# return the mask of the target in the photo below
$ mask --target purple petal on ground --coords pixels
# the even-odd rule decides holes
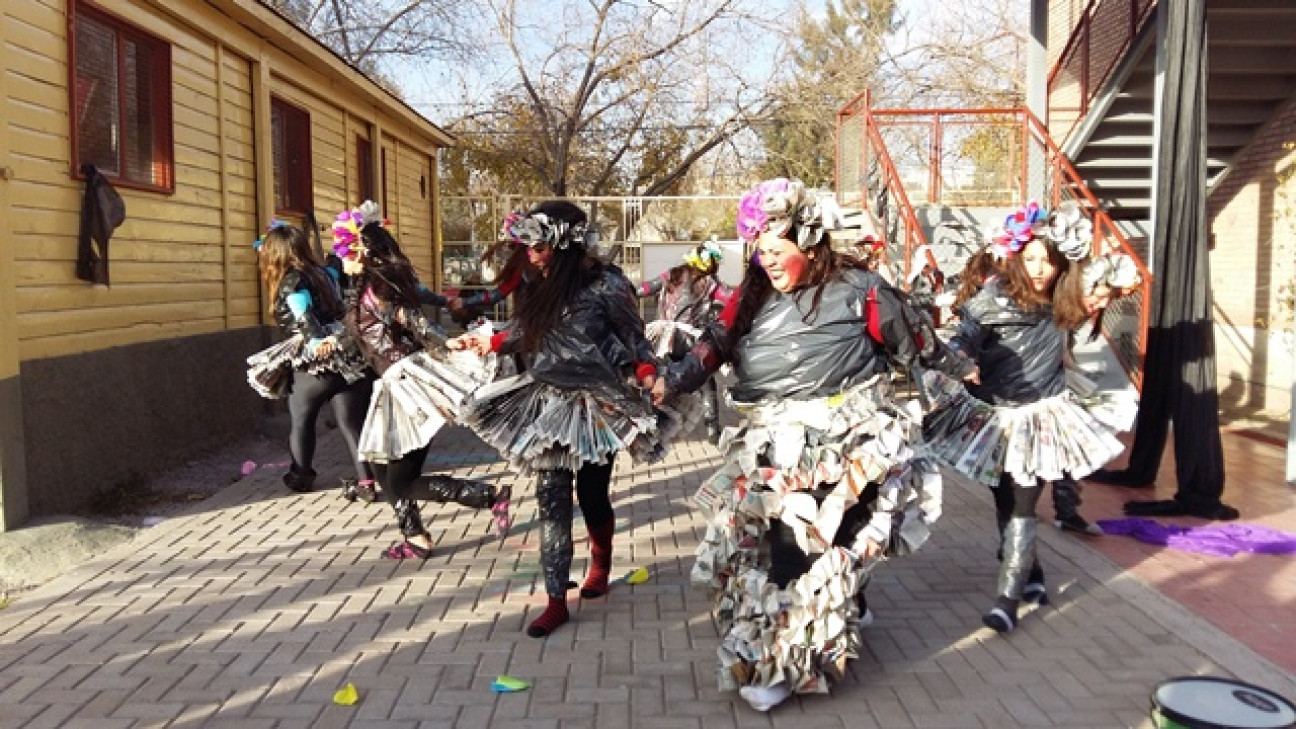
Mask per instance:
[[[1190,527],[1163,524],[1147,518],[1099,519],[1099,524],[1106,534],[1129,536],[1146,543],[1170,547],[1184,551],[1221,556],[1232,556],[1240,552],[1276,555],[1296,554],[1296,535],[1267,527],[1251,524],[1231,524]]]

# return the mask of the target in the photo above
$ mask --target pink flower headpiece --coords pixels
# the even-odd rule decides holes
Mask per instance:
[[[366,249],[360,232],[366,224],[375,223],[382,224],[381,210],[377,203],[369,199],[356,208],[340,212],[332,225],[334,253],[343,259],[355,254],[362,254]]]
[[[775,178],[760,183],[741,197],[736,219],[737,232],[743,240],[751,242],[767,231],[783,237],[795,224],[797,228],[797,246],[805,251],[821,242],[828,231],[840,227],[841,219],[840,211],[831,199],[820,197],[797,179]]]
[[[1016,254],[1040,233],[1045,222],[1045,212],[1038,202],[1033,201],[1006,217],[1003,229],[992,232],[990,247],[993,256],[999,260],[1006,260]]]

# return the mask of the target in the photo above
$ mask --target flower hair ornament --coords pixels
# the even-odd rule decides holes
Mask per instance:
[[[1137,288],[1143,281],[1134,260],[1125,254],[1107,254],[1107,255],[1095,257],[1087,262],[1083,271],[1083,282],[1086,295],[1090,295],[1102,287],[1128,292]]]
[[[371,223],[384,223],[379,206],[375,201],[367,200],[358,207],[338,213],[332,225],[334,253],[344,259],[354,254],[361,255],[367,250],[361,235],[361,229]]]
[[[739,236],[749,243],[768,231],[783,238],[795,225],[797,245],[803,252],[822,242],[830,230],[841,228],[841,212],[832,199],[819,197],[814,191],[808,190],[799,179],[775,178],[760,183],[741,197],[736,222]]]
[[[1088,258],[1092,249],[1093,235],[1093,226],[1091,221],[1084,216],[1079,205],[1071,200],[1060,205],[1052,214],[1046,234],[1055,244],[1060,252],[1069,260],[1075,262],[1082,261]]]
[[[689,250],[683,255],[683,259],[686,264],[705,273],[720,265],[723,258],[723,252],[714,240],[708,240],[700,246]]]
[[[511,215],[505,220],[505,231],[516,241],[530,247],[546,243],[556,249],[565,250],[574,243],[587,249],[593,247],[597,240],[597,233],[595,229],[583,222],[572,225],[564,221],[553,219],[543,212],[515,217]]]
[[[269,232],[278,228],[291,227],[292,223],[288,221],[272,216],[266,228],[266,232],[261,236],[255,239],[252,245],[255,251],[259,251],[263,245],[266,236]]]
[[[989,247],[994,258],[1001,261],[1010,258],[1016,254],[1040,233],[1045,223],[1045,212],[1036,200],[1031,202],[1006,217],[1003,229],[991,230]]]

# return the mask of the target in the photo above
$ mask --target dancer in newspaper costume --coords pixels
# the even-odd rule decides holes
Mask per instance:
[[[347,333],[355,340],[370,365],[379,373],[359,441],[360,456],[372,464],[385,497],[392,506],[404,540],[383,551],[382,556],[391,559],[428,559],[433,545],[413,496],[413,484],[420,475],[433,437],[447,421],[455,420],[471,392],[494,377],[494,357],[482,359],[470,353],[448,351],[445,334],[428,320],[420,308],[420,288],[415,272],[393,236],[363,208],[341,212],[333,224],[334,250],[354,283],[345,318]],[[441,502],[453,501],[469,507],[492,510],[499,530],[507,528],[508,486],[497,488],[484,482],[441,479],[431,483],[432,499]]]
[[[732,294],[732,289],[719,280],[717,274],[724,254],[715,239],[690,249],[683,257],[684,262],[641,284],[638,290],[639,298],[658,296],[658,318],[646,325],[646,333],[656,356],[661,360],[677,361],[687,354],[703,330],[712,322]],[[693,418],[699,415],[704,422],[708,439],[717,444],[720,436],[720,392],[714,376],[701,389],[700,397],[677,401],[674,406],[683,412],[686,419],[685,430],[690,430],[696,422]]]
[[[1042,484],[1066,477],[1081,478],[1120,454],[1123,448],[1114,431],[1129,424],[1126,414],[1110,408],[1090,407],[1069,387],[1065,365],[1072,331],[1087,319],[1085,273],[1089,264],[1093,227],[1074,205],[1063,206],[1050,217],[1034,202],[1007,217],[1004,229],[995,233],[990,247],[998,260],[998,275],[964,303],[959,312],[960,324],[950,344],[979,363],[982,382],[966,386],[929,371],[924,380],[934,410],[923,427],[933,452],[957,470],[993,488],[1001,540],[1001,558],[996,601],[982,621],[1000,633],[1016,627],[1020,602],[1047,603],[1044,573],[1036,558],[1037,504]]]
[[[625,450],[640,461],[661,457],[668,419],[654,408],[646,389],[656,378],[656,367],[638,310],[633,286],[620,270],[590,255],[596,238],[583,210],[568,201],[547,201],[511,223],[510,234],[527,245],[530,264],[540,275],[525,280],[518,292],[526,306],[520,307],[509,329],[493,335],[467,334],[450,344],[482,353],[521,354],[526,364],[523,374],[502,379],[476,392],[462,421],[509,460],[516,472],[537,475],[536,495],[540,517],[540,556],[549,600],[546,610],[527,626],[528,636],[545,637],[570,619],[566,601],[572,557],[573,483],[590,538],[591,564],[580,594],[587,599],[603,595],[608,589],[615,524],[609,489],[615,455]]]
[[[700,488],[694,500],[708,515],[708,531],[698,550],[692,578],[712,588],[715,614],[722,632],[718,678],[722,689],[735,690],[755,708],[764,712],[796,693],[824,693],[859,651],[860,594],[867,574],[883,556],[906,554],[922,544],[941,509],[940,477],[915,451],[919,422],[892,395],[891,372],[920,362],[958,377],[975,377],[975,365],[944,347],[921,315],[905,303],[905,296],[855,259],[833,251],[828,231],[837,225],[836,209],[795,180],[773,179],[762,183],[742,197],[737,217],[738,233],[757,248],[738,293],[685,359],[670,366],[653,394],[666,401],[675,393],[697,389],[722,363],[731,362],[738,382],[730,390],[743,421],[721,437],[725,465]]]
[[[373,375],[353,341],[343,335],[344,296],[340,284],[341,272],[318,262],[304,230],[278,219],[272,219],[265,235],[255,241],[262,282],[269,296],[271,313],[286,339],[247,358],[249,384],[262,396],[271,399],[287,398],[291,424],[288,443],[293,463],[282,479],[288,488],[301,493],[312,491],[316,477],[313,462],[316,446],[316,420],[325,403],[332,402],[337,421],[355,465],[356,479],[343,479],[344,496],[351,500],[363,495],[372,502],[373,480],[369,467],[357,455],[357,445],[371,391]]]

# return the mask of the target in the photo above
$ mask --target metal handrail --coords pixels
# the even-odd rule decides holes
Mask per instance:
[[[843,117],[862,115],[861,140],[861,162],[866,164],[870,157],[876,162],[881,178],[881,187],[889,200],[894,200],[901,241],[889,239],[885,224],[870,201],[867,189],[862,197],[863,209],[871,218],[876,228],[884,232],[882,237],[888,251],[898,243],[903,251],[902,277],[907,280],[911,272],[914,251],[925,245],[927,241],[893,160],[890,155],[870,106],[870,92],[866,90],[845,104],[839,111],[837,116],[839,135]],[[927,255],[929,264],[935,267],[937,262],[929,249]],[[839,180],[841,160],[837,159],[836,166]],[[883,212],[891,206],[883,205]]]
[[[1090,0],[1081,14],[1062,51],[1049,73],[1047,83],[1049,102],[1048,125],[1060,142],[1064,143],[1089,111],[1092,103],[1108,82],[1112,74],[1127,54],[1157,5],[1158,0]],[[1104,65],[1098,69],[1098,79],[1093,79],[1094,35],[1093,31],[1098,14],[1109,9],[1113,12],[1128,11],[1128,24],[1116,47],[1109,46],[1113,39],[1110,33],[1098,34],[1108,56]],[[1061,72],[1078,59],[1079,66],[1079,106],[1064,106],[1053,101]],[[1062,121],[1054,118],[1054,111],[1075,113],[1075,117],[1064,130],[1058,129]]]

